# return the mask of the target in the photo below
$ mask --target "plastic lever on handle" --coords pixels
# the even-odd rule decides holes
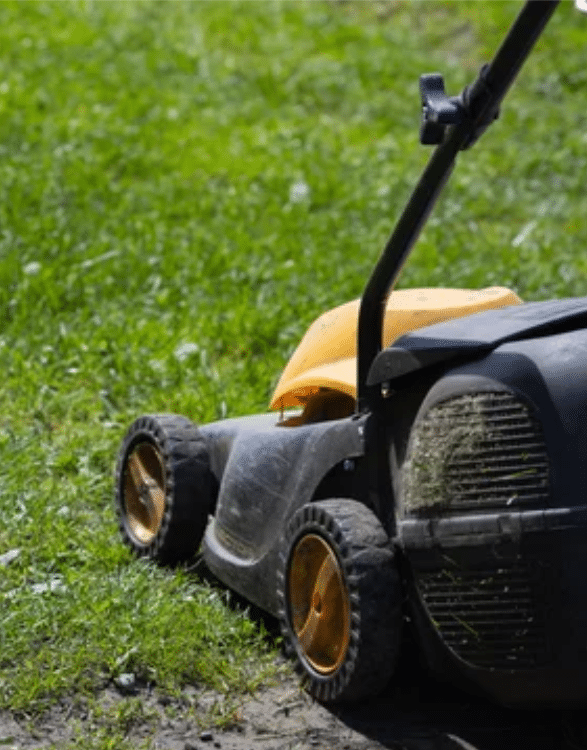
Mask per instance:
[[[435,73],[422,75],[420,79],[420,89],[423,110],[422,117],[422,124],[420,132],[420,142],[426,145],[434,145],[442,142],[446,125],[459,123],[462,118],[463,106],[456,98],[451,98],[446,95],[444,87],[444,80],[442,75]]]

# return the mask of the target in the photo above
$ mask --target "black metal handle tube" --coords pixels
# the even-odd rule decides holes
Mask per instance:
[[[358,322],[357,365],[358,406],[360,411],[364,405],[363,400],[366,396],[366,384],[368,372],[374,359],[381,349],[384,318],[387,298],[412,247],[420,231],[435,203],[439,193],[451,174],[460,145],[453,137],[436,148],[424,172],[410,198],[366,286],[361,299]]]
[[[465,97],[466,115],[461,123],[450,128],[443,143],[436,148],[406,206],[363,292],[358,318],[357,370],[358,410],[365,408],[369,402],[367,378],[371,364],[381,349],[385,309],[388,297],[398,277],[402,267],[441,191],[453,170],[458,152],[469,143],[478,129],[488,121],[511,85],[534,44],[556,8],[560,0],[529,0],[523,7],[491,63],[485,67]]]
[[[499,101],[504,97],[507,91],[517,76],[524,62],[561,0],[529,0],[522,9],[484,74],[485,82],[492,92],[494,97]]]

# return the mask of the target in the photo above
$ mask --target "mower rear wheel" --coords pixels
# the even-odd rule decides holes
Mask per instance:
[[[138,556],[146,556],[163,563],[171,564],[189,559],[194,556],[200,545],[214,500],[212,478],[205,441],[195,425],[184,416],[168,415],[147,415],[139,418],[130,427],[121,445],[116,468],[116,510],[123,539]]]
[[[388,536],[376,516],[361,503],[351,500],[328,500],[305,505],[292,516],[284,535],[278,580],[279,615],[286,653],[293,659],[309,693],[323,702],[357,701],[376,694],[384,688],[392,674],[399,646],[401,626],[401,586]]]

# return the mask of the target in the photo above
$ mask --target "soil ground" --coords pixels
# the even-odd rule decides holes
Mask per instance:
[[[143,719],[135,717],[130,720],[126,737],[132,746],[161,750],[353,750],[571,750],[586,746],[571,737],[562,716],[555,712],[521,712],[498,707],[485,700],[464,694],[451,687],[436,682],[419,667],[409,669],[404,663],[390,688],[374,702],[348,707],[326,708],[307,696],[286,669],[274,685],[262,689],[230,708],[232,720],[227,728],[215,728],[212,718],[206,726],[206,716],[211,716],[223,697],[208,690],[187,689],[180,699],[163,698],[148,688],[137,688],[134,694],[141,705]],[[66,701],[55,707],[39,720],[34,722],[0,713],[0,747],[12,750],[30,750],[65,746],[102,729],[94,711],[86,713],[80,705]],[[96,703],[104,708],[115,706],[126,697],[113,685],[102,690]]]
[[[388,688],[377,698],[361,704],[327,707],[312,699],[302,688],[290,665],[281,656],[278,660],[278,674],[273,683],[237,700],[225,698],[220,692],[187,686],[179,697],[171,698],[148,686],[108,684],[96,695],[93,704],[71,699],[62,701],[36,720],[0,712],[0,750],[42,750],[78,747],[84,749],[83,739],[108,732],[109,717],[125,711],[123,704],[133,697],[134,709],[128,716],[125,740],[139,750],[587,750],[587,715],[551,711],[521,711],[499,706],[484,698],[468,694],[444,682],[439,682],[421,662],[420,653],[412,635],[404,630],[402,648],[395,673]],[[246,607],[250,617],[262,625],[271,643],[279,633],[279,625],[273,618],[233,593],[228,606]],[[213,585],[220,585],[204,566],[197,564],[193,571]],[[220,729],[217,720],[218,716],[224,717]],[[115,728],[120,729],[120,717]]]

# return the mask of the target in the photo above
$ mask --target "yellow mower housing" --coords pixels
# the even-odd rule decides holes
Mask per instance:
[[[358,298],[324,313],[312,323],[292,355],[280,378],[270,402],[270,409],[281,409],[305,405],[324,388],[356,399],[357,363],[357,326],[360,303]],[[478,290],[439,288],[426,288],[399,290],[392,292],[387,301],[385,316],[382,347],[386,348],[404,334],[435,323],[467,316],[480,311],[521,304],[521,300],[515,292],[503,287],[496,286]]]

